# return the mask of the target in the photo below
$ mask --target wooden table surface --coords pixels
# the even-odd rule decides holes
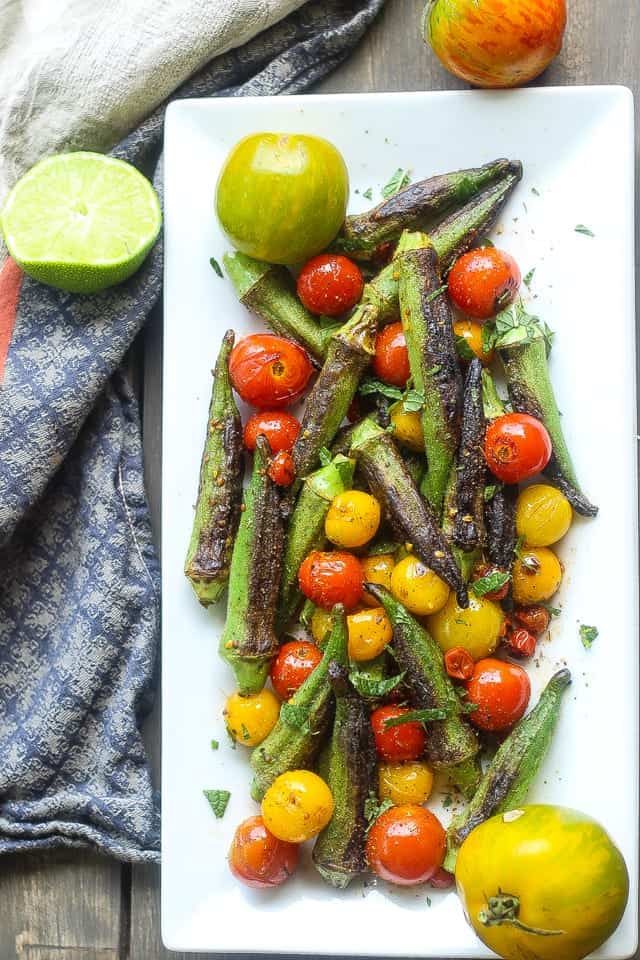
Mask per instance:
[[[84,851],[4,857],[1,862],[0,885],[0,960],[160,960],[174,957],[183,960],[200,955],[171,954],[161,946],[159,916],[159,867],[122,865]],[[423,0],[387,0],[385,10],[352,57],[318,87],[323,92],[457,89],[465,86],[443,70],[419,37]],[[621,84],[631,87],[640,100],[640,3],[636,0],[568,0],[569,22],[563,52],[539,82],[546,84]],[[150,322],[138,350],[142,358],[143,382],[144,438],[147,484],[156,529],[159,533],[161,421],[161,375],[162,335],[159,315]],[[148,741],[154,768],[158,778],[159,740],[159,705],[147,724]]]

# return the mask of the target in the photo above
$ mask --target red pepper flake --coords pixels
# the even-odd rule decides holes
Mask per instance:
[[[454,679],[465,680],[470,680],[474,672],[474,660],[466,649],[459,647],[455,647],[446,652],[444,659],[446,670],[449,676]]]

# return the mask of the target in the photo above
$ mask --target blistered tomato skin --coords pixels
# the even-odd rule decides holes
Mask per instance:
[[[290,452],[297,438],[300,428],[300,424],[296,417],[283,410],[276,411],[263,411],[253,414],[246,423],[244,430],[244,443],[246,448],[251,451],[255,449],[257,436],[262,435],[266,436],[272,455],[284,450]]]
[[[234,876],[248,886],[257,889],[266,889],[281,885],[295,872],[298,861],[298,846],[278,839],[266,829],[262,816],[254,816],[241,823],[236,830],[229,853],[229,866]]]
[[[402,763],[381,763],[378,768],[378,792],[381,800],[387,799],[396,804],[422,804],[428,800],[432,791],[434,779],[433,772],[425,761],[414,761]]]
[[[373,659],[381,654],[391,640],[393,635],[392,625],[382,607],[367,608],[355,612],[347,617],[348,639],[348,647],[349,657],[356,662],[363,662]]]
[[[410,712],[408,708],[391,705],[387,705],[378,708],[371,714],[371,721],[377,754],[382,758],[394,762],[413,761],[421,757],[424,752],[427,741],[425,730],[421,723],[414,721],[410,721],[394,726],[387,726],[387,720],[403,717]]]
[[[301,396],[314,370],[305,351],[292,341],[270,334],[253,334],[243,338],[236,343],[230,355],[229,370],[233,387],[247,404],[261,408],[271,407],[276,408],[287,406]]]
[[[231,737],[238,743],[247,747],[254,747],[261,743],[271,731],[278,719],[280,706],[278,700],[271,691],[264,689],[258,693],[242,696],[236,692],[227,699],[224,710],[224,717],[227,729]]]
[[[410,373],[409,358],[405,335],[401,322],[394,322],[383,327],[377,334],[375,344],[375,353],[372,363],[373,371],[376,377],[389,384],[405,389]]]
[[[546,547],[531,547],[523,550],[515,561],[512,576],[512,593],[515,603],[524,605],[540,603],[550,599],[558,590],[562,580],[563,570],[559,560],[552,550]]]
[[[391,589],[393,594],[409,611],[417,616],[425,616],[436,612],[441,609],[446,603],[450,593],[448,585],[430,569],[415,555],[409,555],[399,562],[394,568],[391,578]]]
[[[478,709],[469,714],[469,718],[476,727],[485,731],[498,732],[511,728],[524,714],[528,705],[531,691],[529,678],[525,670],[517,665],[492,658],[488,658],[476,662],[473,677],[466,683],[467,695],[467,702],[476,704]]]
[[[346,610],[353,610],[362,600],[364,589],[364,581],[361,563],[354,555],[345,551],[313,551],[304,560],[299,571],[299,585],[304,595],[318,606],[330,611],[336,603],[342,603]]]
[[[308,261],[301,270],[297,282],[297,294],[304,306],[311,312],[318,315],[337,316],[352,308],[360,300],[364,283],[361,271],[355,263],[343,255],[329,254],[321,254]]]
[[[323,657],[319,648],[310,642],[302,640],[286,642],[281,646],[277,655],[272,662],[270,673],[272,685],[281,700],[289,700],[319,663]]]
[[[464,313],[476,319],[488,319],[507,307],[514,301],[521,283],[521,275],[517,263],[509,254],[494,247],[485,247],[472,250],[460,257],[454,264],[449,274],[448,289],[452,302]]]
[[[333,815],[334,803],[332,794],[326,783],[316,774],[307,770],[293,770],[280,775],[268,789],[262,801],[262,814],[266,827],[279,839],[292,843],[302,843],[317,835],[327,824]]]
[[[548,465],[552,452],[552,444],[548,433],[541,421],[526,414],[518,413],[510,413],[493,419],[487,427],[485,441],[485,457],[487,464],[494,475],[504,483],[512,484],[520,482],[536,475]]]
[[[325,520],[325,532],[329,540],[336,546],[347,549],[353,549],[364,545],[375,536],[379,526],[381,517],[381,511],[379,503],[371,494],[357,490],[349,490],[338,495],[333,499]]]
[[[403,886],[411,886],[427,882],[440,868],[444,858],[446,843],[445,831],[435,816],[422,806],[406,804],[388,809],[375,821],[368,834],[366,850],[367,860],[372,871],[383,880]]]
[[[520,492],[516,506],[516,526],[518,535],[523,538],[528,547],[544,547],[552,545],[564,537],[571,525],[573,513],[570,503],[561,491],[547,484],[533,484]]]

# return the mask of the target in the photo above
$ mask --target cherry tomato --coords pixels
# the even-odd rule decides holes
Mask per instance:
[[[479,564],[473,571],[471,578],[471,584],[477,581],[496,574],[505,573],[496,566],[489,564]],[[507,579],[503,586],[495,590],[481,594],[489,600],[498,601],[503,599],[508,595],[509,589],[509,580]]]
[[[425,445],[421,414],[417,411],[406,410],[403,400],[399,400],[389,408],[390,421],[394,431],[394,439],[414,452],[424,452]]]
[[[300,587],[305,596],[318,606],[330,610],[336,603],[342,603],[347,611],[353,609],[362,601],[364,580],[361,563],[354,555],[345,551],[322,552],[313,550],[302,563],[298,575]]]
[[[456,340],[461,339],[472,352],[485,366],[492,362],[494,355],[493,349],[485,353],[482,346],[482,324],[476,321],[468,319],[459,319],[453,323],[453,329]],[[458,351],[462,354],[462,350]]]
[[[421,723],[414,721],[403,723],[396,726],[387,726],[387,721],[401,717],[410,712],[408,708],[391,705],[385,705],[374,710],[371,716],[371,722],[373,730],[376,749],[378,755],[387,760],[395,762],[410,761],[416,760],[423,754],[427,741],[425,730]]]
[[[378,768],[378,792],[381,800],[387,799],[396,804],[421,804],[428,800],[432,791],[434,779],[434,775],[431,769],[425,761],[415,761],[404,763],[381,763]]]
[[[514,601],[520,605],[533,604],[548,600],[556,593],[560,586],[563,574],[563,568],[558,558],[551,549],[544,547],[531,547],[523,551],[514,563],[512,575],[512,593]]]
[[[318,315],[337,316],[353,307],[360,300],[364,283],[361,271],[355,263],[343,255],[329,254],[320,254],[307,261],[298,276],[297,285],[298,296],[305,307],[311,312]]]
[[[397,387],[404,388],[410,375],[409,359],[405,336],[401,322],[394,322],[382,328],[377,334],[375,342],[375,353],[372,363],[374,374],[381,380]]]
[[[521,283],[521,272],[516,262],[509,254],[494,247],[484,247],[464,253],[454,264],[448,276],[448,289],[452,302],[467,315],[479,319],[487,319],[507,307],[514,301]]]
[[[535,475],[543,470],[549,462],[552,452],[552,444],[545,426],[537,419],[527,414],[517,413],[510,413],[499,417],[490,422],[486,430],[485,443],[485,458],[492,473],[505,483],[517,483]]]
[[[382,607],[366,607],[363,609],[355,612],[347,617],[348,639],[348,647],[349,657],[356,662],[368,661],[380,655],[391,640],[393,635],[392,625]]]
[[[264,688],[260,693],[245,695],[241,695],[238,691],[232,694],[227,698],[223,714],[228,733],[238,743],[247,747],[253,747],[261,743],[271,731],[277,722],[279,715],[280,705],[272,692]]]
[[[515,608],[512,615],[515,620],[533,634],[538,635],[545,632],[548,629],[550,621],[550,615],[546,608],[540,605],[530,605],[532,606],[518,607]]]
[[[272,663],[270,673],[272,685],[279,697],[283,700],[289,700],[311,673],[322,659],[322,653],[316,645],[303,639],[284,643]]]
[[[372,556],[364,557],[361,562],[365,582],[384,586],[387,590],[391,590],[391,576],[395,563],[394,558],[392,554],[377,554]],[[377,606],[379,602],[373,597],[365,593],[364,598],[364,603],[368,606]]]
[[[547,484],[533,484],[520,492],[516,506],[516,526],[517,532],[528,546],[549,546],[554,544],[566,534],[571,524],[573,516],[572,507],[562,492]]]
[[[266,435],[270,449],[273,455],[283,450],[290,452],[297,438],[300,428],[300,424],[296,417],[285,411],[280,410],[276,411],[263,411],[253,414],[248,420],[244,429],[244,446],[251,451],[255,450],[257,435]]]
[[[410,554],[399,562],[393,569],[391,580],[391,590],[394,596],[412,613],[417,616],[424,616],[435,613],[444,607],[448,599],[450,592],[448,585],[419,559],[415,554]]]
[[[513,654],[523,657],[529,658],[535,653],[536,647],[536,637],[525,628],[520,628],[512,629],[507,635],[507,644]]]
[[[229,866],[234,876],[249,886],[255,888],[266,888],[278,886],[287,880],[295,871],[298,860],[298,846],[278,839],[268,831],[261,816],[253,816],[242,822],[236,829],[229,853]]]
[[[359,490],[348,490],[333,498],[325,519],[325,531],[327,538],[336,546],[349,549],[364,546],[377,532],[381,517],[380,503],[370,494]]]
[[[236,391],[247,404],[262,408],[277,408],[287,406],[302,394],[312,373],[312,366],[306,353],[302,348],[290,340],[269,334],[254,334],[243,338],[236,343],[230,355],[229,370],[232,383]]]
[[[448,675],[454,679],[463,680],[470,680],[474,672],[474,660],[470,653],[462,647],[453,647],[446,652],[444,657],[445,667]]]
[[[280,486],[289,486],[294,480],[296,475],[294,462],[291,453],[285,450],[281,450],[273,458],[267,470],[268,475],[274,483]]]
[[[446,834],[438,819],[429,811],[419,805],[407,804],[393,807],[381,814],[370,829],[367,839],[366,854],[370,868],[381,879],[404,886],[409,886],[426,882],[438,872],[444,858],[446,843]]]
[[[473,677],[466,684],[467,694],[467,702],[477,704],[479,708],[468,715],[474,725],[483,730],[496,732],[510,729],[524,714],[530,698],[530,682],[526,671],[517,665],[492,658],[487,658],[476,662]]]
[[[277,838],[293,843],[302,843],[319,833],[327,824],[333,815],[334,801],[331,791],[323,779],[313,772],[306,770],[292,770],[279,775],[266,792],[262,802],[262,812],[266,826]]]

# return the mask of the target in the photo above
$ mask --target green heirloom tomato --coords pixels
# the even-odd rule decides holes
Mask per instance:
[[[302,262],[327,247],[336,236],[344,220],[349,190],[347,168],[340,152],[328,141],[314,136],[272,133],[259,133],[247,137],[236,144],[225,161],[216,189],[216,211],[222,228],[233,245],[242,252],[255,258],[273,263],[292,264]]]

